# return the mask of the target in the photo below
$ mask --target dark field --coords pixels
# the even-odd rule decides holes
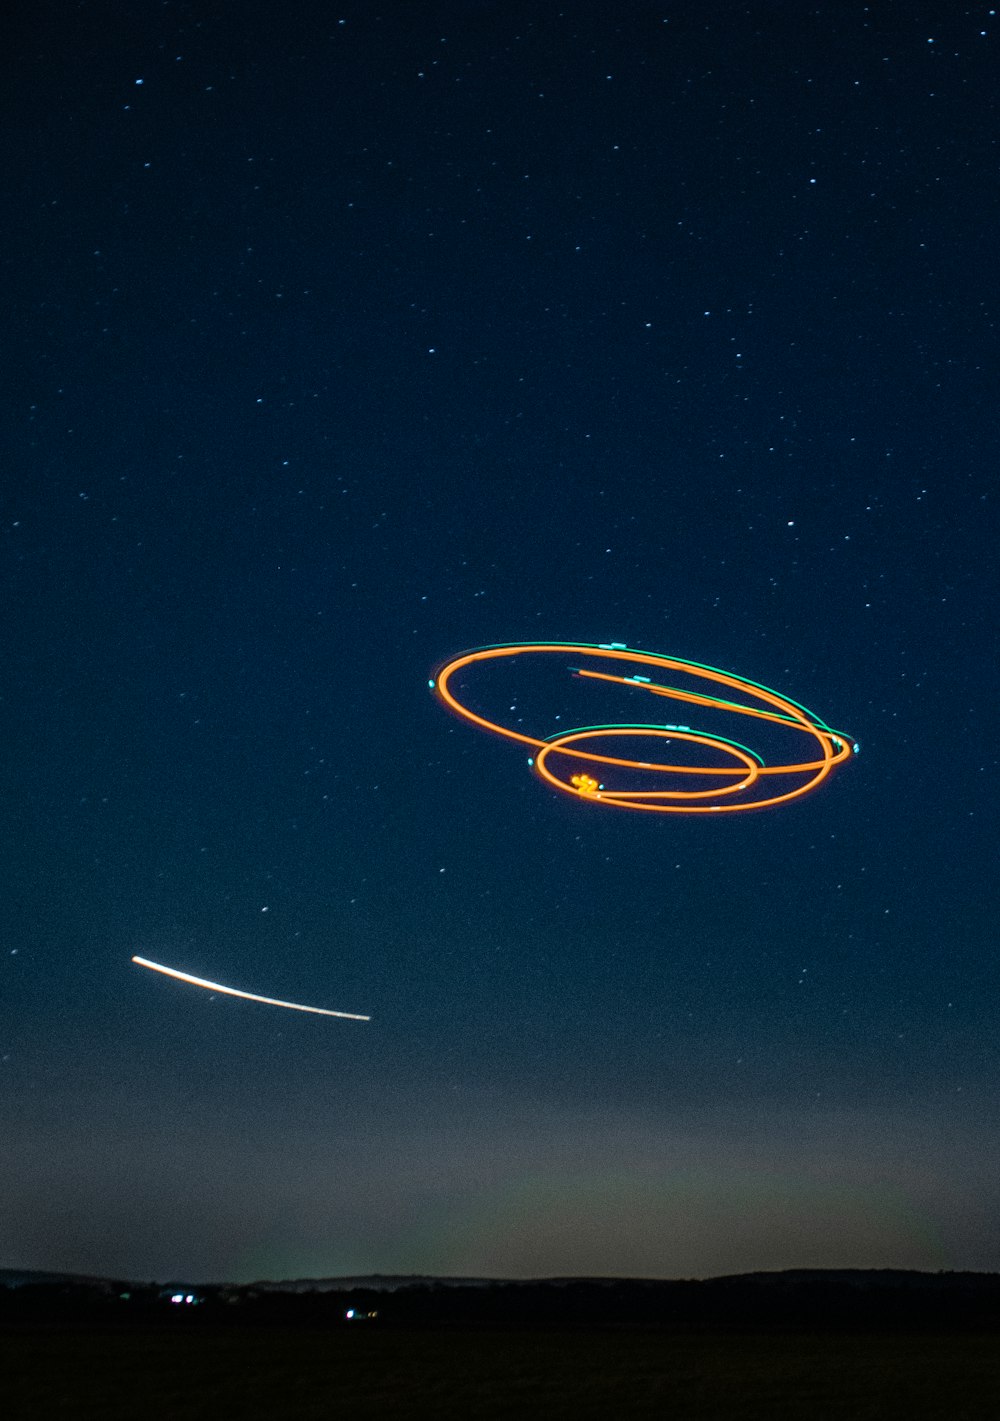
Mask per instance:
[[[162,1328],[90,1331],[31,1330],[0,1337],[4,1421],[59,1417],[115,1421],[178,1421],[182,1418],[444,1418],[448,1421],[522,1417],[614,1421],[616,1417],[709,1418],[716,1421],[782,1421],[787,1418],[913,1421],[967,1421],[1000,1418],[1000,1340],[994,1335],[939,1336],[679,1335],[652,1331],[543,1332],[391,1329],[366,1325],[328,1330]]]

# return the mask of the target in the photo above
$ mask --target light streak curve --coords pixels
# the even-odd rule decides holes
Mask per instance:
[[[370,1016],[300,1004],[255,994],[213,982],[147,959],[137,955],[132,955],[131,962],[183,982],[223,994],[267,1005],[275,1006],[302,1012],[338,1018],[361,1021],[371,1021]]]

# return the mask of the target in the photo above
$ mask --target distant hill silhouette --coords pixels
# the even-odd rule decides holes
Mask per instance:
[[[471,1277],[440,1277],[432,1275],[394,1275],[372,1274],[337,1277],[305,1278],[274,1281],[270,1280],[257,1281],[247,1286],[260,1290],[295,1293],[336,1291],[343,1292],[359,1289],[387,1292],[395,1292],[402,1288],[415,1287],[488,1287],[508,1280]]]
[[[247,1285],[156,1283],[11,1269],[0,1271],[0,1319],[6,1326],[42,1316],[71,1323],[168,1319],[187,1326],[279,1322],[283,1325],[346,1324],[352,1319],[377,1317],[378,1326],[521,1327],[655,1327],[681,1331],[796,1329],[803,1330],[907,1330],[965,1331],[1000,1328],[1000,1274],[849,1269],[760,1272],[700,1280],[568,1277],[518,1281],[501,1279],[380,1274],[261,1282]]]

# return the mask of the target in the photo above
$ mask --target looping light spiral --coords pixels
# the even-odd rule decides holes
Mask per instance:
[[[659,813],[725,813],[764,808],[799,798],[817,787],[833,770],[859,750],[858,744],[791,699],[748,679],[698,663],[630,648],[620,643],[508,643],[465,652],[448,661],[428,685],[451,710],[480,728],[532,748],[530,763],[537,774],[557,790],[612,807]],[[748,717],[794,737],[804,734],[812,741],[809,756],[766,760],[761,753],[714,731],[682,725],[635,723],[590,725],[538,738],[480,715],[461,700],[451,686],[467,668],[495,660],[568,654],[597,664],[568,667],[576,677],[632,688],[653,696],[695,705],[707,715]],[[623,742],[644,741],[700,747],[693,763],[633,758],[627,754],[600,753],[598,742],[612,742],[609,748],[621,750]],[[683,675],[691,685],[666,685],[640,674],[620,675],[600,668],[611,662]],[[635,775],[652,778],[655,788],[633,787]],[[615,776],[624,783],[605,784],[601,776]],[[722,763],[700,763],[722,757]]]

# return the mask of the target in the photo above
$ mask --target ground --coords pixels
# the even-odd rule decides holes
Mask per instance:
[[[870,1421],[980,1421],[1000,1415],[1000,1348],[997,1337],[744,1335],[690,1337],[644,1330],[557,1332],[385,1329],[376,1324],[365,1329],[293,1330],[192,1327],[62,1332],[43,1330],[6,1334],[0,1341],[5,1421],[59,1417],[79,1421],[158,1421],[162,1418],[301,1418],[306,1421],[346,1418],[453,1418],[458,1421],[543,1417],[548,1421],[593,1421],[625,1417],[675,1418],[679,1421]]]

